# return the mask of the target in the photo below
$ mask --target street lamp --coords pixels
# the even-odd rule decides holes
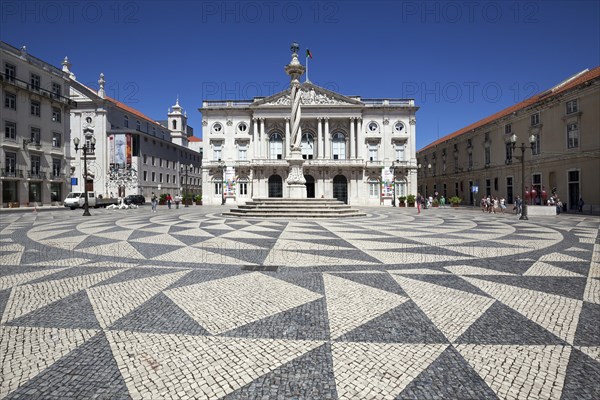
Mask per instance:
[[[510,141],[512,145],[513,152],[515,148],[519,148],[521,151],[521,168],[522,190],[522,195],[521,202],[522,206],[520,220],[528,220],[527,211],[527,204],[525,198],[525,170],[524,155],[526,147],[523,141],[520,146],[516,146],[517,139],[518,139],[516,134],[514,134],[510,137]],[[529,138],[530,147],[533,152],[534,145],[536,141],[536,136],[532,134]]]
[[[396,190],[395,173],[396,167],[395,162],[393,162],[389,169],[392,176],[393,195],[392,202],[392,206],[395,207],[396,207],[396,201],[395,203],[396,195]]]
[[[184,207],[188,207],[188,165],[181,165],[181,172],[183,172],[185,166],[185,174],[184,193]],[[193,168],[193,164],[189,164],[189,169],[192,170]]]
[[[80,139],[76,136],[73,140],[76,152],[80,149],[82,150],[84,161],[84,196],[84,211],[83,216],[92,216],[89,212],[88,194],[87,185],[87,154],[94,152],[95,148],[96,138],[92,136],[89,143],[79,147]]]
[[[225,205],[225,181],[224,174],[226,167],[225,163],[220,160],[219,161],[217,166],[221,173],[221,179],[222,183],[221,188],[221,194],[222,200],[221,205]]]

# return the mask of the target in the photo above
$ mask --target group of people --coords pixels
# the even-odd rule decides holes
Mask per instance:
[[[440,208],[445,208],[446,204],[446,199],[444,195],[441,195],[438,200],[438,192],[435,193],[435,198],[432,196],[427,197],[423,196],[418,192],[415,201],[419,215],[420,214],[421,208],[426,209],[432,207],[432,206],[436,200]]]
[[[506,208],[506,201],[503,197],[499,198],[495,196],[488,195],[487,197],[482,197],[480,204],[482,212],[494,213],[499,212],[503,213]]]
[[[174,202],[177,210],[179,207],[179,205],[182,201],[182,196],[178,195],[177,194],[174,198],[169,194],[171,193],[167,193],[165,197],[166,202],[169,209],[173,208],[172,207],[172,203]],[[158,198],[154,192],[152,192],[151,198],[152,212],[157,212]]]

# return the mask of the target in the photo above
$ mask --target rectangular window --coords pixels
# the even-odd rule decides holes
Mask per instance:
[[[472,153],[469,153],[468,156],[468,168],[472,168],[473,166],[473,157]]]
[[[163,175],[161,172],[159,175],[159,182],[162,183],[163,183]]]
[[[6,172],[8,176],[15,176],[16,168],[16,153],[6,152],[5,153],[5,172]]]
[[[41,107],[40,102],[32,100],[30,104],[31,104],[31,115],[35,116],[40,117],[40,109]]]
[[[488,166],[490,165],[491,159],[491,148],[486,146],[484,149],[484,157],[485,165]]]
[[[537,205],[541,205],[541,200],[542,178],[541,174],[537,173],[536,174],[532,174],[532,189],[535,189],[537,193],[536,192],[536,197],[531,199],[531,203]]]
[[[163,159],[159,157],[159,167],[162,168],[163,166]]]
[[[156,178],[155,172],[152,172],[152,182],[155,182],[155,178]]]
[[[56,96],[54,97],[60,97],[62,94],[62,90],[61,85],[55,82],[52,82],[51,89],[52,93]]]
[[[566,113],[569,114],[576,113],[578,110],[578,100],[576,99],[574,100],[568,101],[566,104]]]
[[[568,192],[567,205],[571,210],[575,210],[579,208],[578,204],[580,199],[580,172],[577,170],[568,171]]]
[[[244,182],[240,183],[239,183],[238,189],[239,187],[239,195],[242,196],[247,196],[248,192],[248,183]]]
[[[61,159],[55,158],[53,158],[52,161],[52,174],[55,178],[60,176],[61,172],[61,168],[62,164]]]
[[[52,110],[52,121],[60,123],[62,122],[62,114],[60,109],[55,107],[53,107]]]
[[[539,125],[540,121],[540,117],[539,113],[534,113],[536,114],[531,115],[530,119],[531,121],[531,126],[535,126]]]
[[[405,161],[405,144],[403,143],[401,144],[396,144],[395,148],[396,156],[396,160],[399,161]]]
[[[155,166],[155,156],[152,156],[151,162],[152,166]]]
[[[138,119],[136,122],[136,129],[137,131],[141,131],[141,123]]]
[[[222,148],[220,144],[213,146],[213,160],[215,161],[219,161],[221,160],[221,156]]]
[[[241,145],[238,145],[238,159],[242,161],[248,160],[247,159],[247,145],[245,144]]]
[[[215,195],[219,195],[219,197],[222,193],[222,183],[220,182],[215,182]]]
[[[31,138],[32,142],[38,145],[40,144],[40,142],[41,132],[39,128],[33,127],[31,129]]]
[[[35,176],[39,175],[40,169],[40,157],[38,156],[31,156],[31,174]]]
[[[41,79],[40,76],[35,74],[31,73],[30,78],[30,82],[31,88],[35,91],[39,91],[41,83]]]
[[[143,181],[147,181],[147,171],[143,171]]]
[[[505,159],[507,164],[510,164],[512,161],[513,156],[513,152],[512,143],[511,144],[510,142],[505,144]]]
[[[539,155],[541,152],[541,138],[539,134],[535,134],[535,141],[532,147],[532,154],[535,155]]]
[[[371,180],[373,181],[369,181],[369,197],[372,198],[379,198],[379,182],[375,180]]]
[[[16,139],[16,123],[8,121],[5,121],[5,138],[10,139]]]
[[[491,180],[489,179],[487,179],[485,180],[486,184],[486,196],[491,196]]]
[[[16,96],[15,94],[6,92],[5,95],[5,107],[11,109],[16,110]]]
[[[12,64],[8,63],[5,63],[5,79],[10,82],[14,82],[16,74],[16,66]]]
[[[61,136],[62,136],[61,133],[53,132],[52,135],[52,147],[56,148],[60,148],[62,143]]]
[[[166,183],[169,183],[170,175],[168,174],[166,174]]]
[[[505,134],[511,134],[512,132],[512,124],[506,124],[505,127]]]
[[[124,118],[124,127],[127,128],[129,127],[129,119],[127,115],[125,115]]]
[[[378,161],[378,145],[376,144],[370,144],[368,145],[369,157],[369,161]]]
[[[579,137],[578,124],[576,123],[572,123],[567,125],[567,144],[569,149],[579,147]]]
[[[143,164],[145,164],[146,166],[147,162],[147,155],[145,154],[143,154]]]

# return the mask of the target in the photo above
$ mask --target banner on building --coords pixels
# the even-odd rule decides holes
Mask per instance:
[[[129,132],[125,135],[126,139],[126,164],[127,168],[130,168],[132,163],[132,136]]]

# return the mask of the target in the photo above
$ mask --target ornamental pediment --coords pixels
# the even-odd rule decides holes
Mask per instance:
[[[350,106],[355,105],[361,105],[361,102],[309,83],[303,83],[300,90],[301,105],[310,106],[317,106],[346,105]],[[291,106],[291,100],[290,89],[272,95],[257,102],[256,106]]]

